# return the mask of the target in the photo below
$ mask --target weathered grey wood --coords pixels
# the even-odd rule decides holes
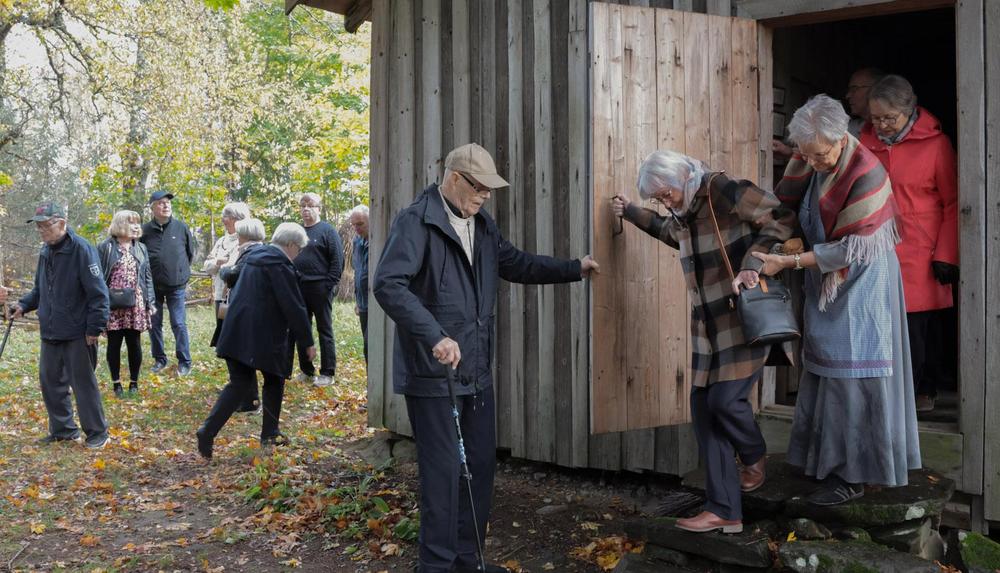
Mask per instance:
[[[765,189],[773,189],[773,150],[772,146],[773,130],[772,114],[773,110],[773,30],[766,26],[757,26],[758,55],[757,62],[758,67],[759,139],[758,185]]]
[[[510,222],[507,238],[515,245],[523,246],[523,200],[526,177],[524,161],[524,139],[526,135],[523,105],[525,80],[524,65],[524,13],[520,2],[511,2],[508,11],[508,130],[509,181],[507,215]],[[514,456],[522,457],[526,456],[525,431],[525,371],[524,340],[525,322],[524,318],[525,286],[511,283],[508,287],[509,312],[506,317],[509,329],[507,354],[503,359],[501,379],[510,401],[509,419],[510,439],[509,446]]]
[[[534,186],[530,191],[534,198],[534,253],[553,255],[553,194],[554,148],[552,117],[552,75],[550,0],[533,0],[533,50],[534,58],[533,75],[534,87],[533,92]],[[554,332],[555,326],[554,303],[554,287],[550,285],[536,286],[537,346],[527,351],[537,354],[537,370],[531,371],[536,375],[529,377],[535,395],[529,393],[533,414],[527,418],[529,452],[535,460],[555,461],[555,400],[553,380]]]
[[[451,0],[452,29],[452,67],[450,71],[452,78],[454,142],[452,148],[462,145],[471,141],[471,85],[470,52],[469,48],[471,37],[469,10],[469,0]]]
[[[706,0],[706,13],[713,15],[725,16],[727,17],[731,15],[731,4],[730,0]]]
[[[694,11],[694,0],[674,0],[673,9],[680,11]]]
[[[1000,195],[1000,97],[993,93],[986,101],[985,133],[986,181],[985,195],[993,200],[985,201],[988,210],[986,227],[989,232],[989,238],[986,249],[987,292],[986,307],[991,312],[986,318],[987,331],[986,348],[993,350],[987,353],[986,372],[994,374],[986,378],[986,397],[983,404],[989,404],[989,414],[985,416],[984,435],[992,437],[1000,435],[1000,418],[996,414],[996,405],[1000,399],[1000,377],[995,376],[1000,370],[1000,354],[994,349],[1000,348],[1000,204],[997,200]],[[985,2],[985,29],[984,33],[986,66],[984,84],[990,89],[1000,85],[1000,2]],[[986,439],[985,443],[984,466],[984,518],[991,520],[1000,520],[1000,440]],[[961,129],[967,129],[963,123]]]
[[[387,107],[389,103],[389,45],[391,30],[390,0],[375,0],[373,7],[374,14],[371,49],[370,134],[370,261],[376,261],[384,246],[389,226],[385,205],[388,194],[389,113]],[[391,359],[391,346],[386,345],[385,328],[386,317],[373,296],[370,300],[369,317],[368,413],[368,425],[381,428],[386,425],[385,411],[386,381],[385,363]]]
[[[983,261],[989,261],[986,257],[986,224],[987,202],[985,191],[985,110],[983,0],[964,0],[956,5],[956,22],[959,125],[958,142],[960,265],[962,269],[960,289],[960,385],[960,427],[965,437],[962,491],[978,494],[983,492],[985,407],[986,355],[994,350],[986,346],[986,276]]]
[[[586,221],[590,196],[590,182],[588,165],[589,147],[589,112],[586,98],[576,94],[589,94],[588,57],[588,11],[587,0],[569,0],[567,67],[567,116],[568,130],[567,153],[568,157],[569,257],[578,257],[591,251],[588,225],[574,223],[580,221]],[[589,282],[570,285],[570,359],[572,438],[569,448],[571,452],[571,466],[586,466],[588,457],[590,362],[589,311],[588,296]],[[566,445],[559,443],[560,450]]]
[[[646,470],[651,470],[655,469],[656,439],[656,430],[651,428],[623,432],[623,443],[624,451],[622,465],[625,470],[640,472]]]
[[[496,116],[496,150],[495,160],[499,172],[509,179],[510,172],[509,143],[508,60],[508,0],[500,0],[494,4],[494,21],[496,28],[493,39],[495,55],[496,81],[493,99]],[[511,312],[510,297],[511,283],[500,280],[497,297],[495,349],[493,368],[497,410],[497,428],[498,448],[510,449],[510,416],[511,400],[509,382],[509,366],[505,359],[509,358],[511,342],[509,323]],[[512,193],[509,188],[495,195],[493,206],[493,211],[498,227],[505,237],[510,238],[511,218],[509,213]]]
[[[421,172],[422,178],[420,187],[422,188],[440,180],[443,164],[442,115],[442,96],[441,76],[443,71],[441,67],[441,21],[442,0],[422,0],[420,25],[421,55],[421,73],[419,78],[421,102],[420,118],[422,146]]]

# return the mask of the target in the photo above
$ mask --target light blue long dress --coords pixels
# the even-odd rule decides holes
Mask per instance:
[[[896,486],[907,485],[907,470],[920,468],[921,462],[902,283],[897,255],[891,247],[870,261],[854,261],[845,240],[826,242],[816,191],[825,174],[816,173],[799,209],[799,219],[804,233],[815,254],[819,268],[805,270],[803,368],[787,457],[789,463],[803,468],[806,474],[821,480],[833,474],[848,482]],[[839,288],[836,298],[819,311],[823,274],[848,268],[846,280]]]

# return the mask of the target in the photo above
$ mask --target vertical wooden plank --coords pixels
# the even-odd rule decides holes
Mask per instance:
[[[510,301],[511,283],[500,281],[497,295],[495,359],[493,366],[496,389],[498,448],[511,449],[511,423],[510,412],[511,404],[510,371],[509,362],[511,342],[510,322],[512,313]],[[497,152],[495,159],[498,170],[510,180],[508,97],[508,4],[507,0],[499,0],[495,5],[495,23],[497,27],[494,36],[494,45],[496,72],[496,88],[494,96],[496,140]],[[495,214],[498,227],[505,237],[510,238],[511,223],[509,214],[512,194],[510,187],[496,194]]]
[[[377,264],[391,223],[386,205],[389,166],[388,151],[390,114],[388,109],[389,73],[389,54],[391,33],[390,0],[374,0],[371,51],[370,166],[370,260]],[[368,424],[372,427],[384,427],[386,423],[384,410],[387,392],[391,392],[391,384],[387,385],[386,364],[392,360],[392,347],[385,335],[387,318],[375,299],[371,297],[369,313],[368,417]]]
[[[987,203],[985,191],[985,81],[983,0],[959,0],[956,5],[956,21],[958,94],[959,228],[961,269],[960,300],[960,427],[964,437],[962,491],[974,494],[983,493],[986,384],[986,358],[989,348],[986,344],[986,270],[984,262],[988,263],[986,248],[986,223]]]
[[[508,149],[510,164],[508,180],[511,184],[506,212],[510,225],[507,238],[515,245],[522,246],[524,237],[521,219],[523,211],[522,200],[525,183],[524,148],[525,125],[523,110],[523,88],[525,79],[523,70],[524,48],[524,23],[523,12],[519,2],[511,2],[508,11],[508,114],[509,120]],[[507,371],[501,374],[509,391],[510,448],[515,457],[525,457],[526,449],[525,441],[524,356],[524,285],[510,284],[509,289],[509,320],[508,353],[506,357]]]
[[[586,224],[586,220],[572,221],[569,211],[570,192],[568,110],[570,95],[568,90],[569,42],[569,0],[551,0],[551,25],[549,37],[549,50],[551,61],[551,85],[553,167],[552,178],[552,213],[553,255],[560,258],[576,257],[583,253],[571,253],[570,231],[574,225]],[[555,430],[555,463],[564,466],[572,466],[573,418],[573,395],[570,302],[572,283],[554,286],[554,318],[556,326],[553,331],[553,375]]]
[[[626,286],[625,327],[619,334],[625,338],[627,422],[629,428],[650,428],[656,425],[659,412],[660,366],[660,323],[658,315],[650,310],[658,307],[658,241],[630,225],[625,229],[625,280]],[[638,167],[648,154],[655,150],[657,145],[657,98],[655,9],[623,6],[622,11],[624,129],[625,161],[621,181],[627,185],[625,190],[635,201],[639,199],[633,186],[638,176]],[[631,469],[653,469],[655,432],[650,429],[629,432],[625,437],[626,450],[625,467]]]
[[[711,15],[724,16],[729,17],[731,14],[731,0],[706,0],[706,13]]]
[[[552,120],[552,59],[550,49],[551,21],[550,0],[533,0],[533,84],[534,186],[534,249],[536,253],[551,255],[553,251],[553,192],[552,183],[554,163]],[[555,403],[553,379],[554,330],[555,326],[554,305],[554,287],[550,285],[535,286],[537,310],[537,345],[527,351],[537,353],[537,370],[530,370],[533,374],[529,379],[533,388],[532,415],[527,418],[529,452],[533,459],[551,462],[555,460]]]
[[[759,129],[757,61],[758,44],[756,22],[749,20],[732,18],[732,46],[731,87],[733,111],[732,122],[732,174],[738,178],[757,181],[758,167]]]
[[[412,151],[415,141],[416,118],[413,109],[416,90],[414,71],[414,15],[412,2],[394,2],[392,6],[392,43],[390,51],[390,89],[389,94],[391,121],[389,148],[391,157],[389,204],[392,218],[404,207],[411,203],[415,195],[414,181],[415,161]],[[391,393],[392,398],[387,400],[386,417],[392,423],[391,430],[407,434],[411,432],[403,398]],[[391,364],[387,364],[387,385],[391,388]],[[386,331],[387,336],[395,336],[395,326],[390,326]]]
[[[618,309],[624,308],[624,275],[615,268],[624,262],[623,241],[615,241],[610,235],[620,223],[606,207],[618,190],[624,154],[622,92],[622,37],[621,10],[619,6],[601,3],[591,3],[592,53],[592,179],[594,183],[593,220],[595,258],[606,266],[604,272],[592,281],[592,325],[594,339],[600,342],[592,347],[592,393],[591,408],[592,432],[597,433],[621,430],[626,424],[626,398],[624,388],[624,341],[617,336],[622,316]]]
[[[452,28],[452,66],[451,73],[453,82],[453,109],[454,141],[452,148],[462,145],[471,141],[471,102],[470,37],[469,0],[451,0]]]
[[[773,54],[772,50],[773,32],[771,28],[759,24],[757,28],[758,48],[758,104],[759,116],[758,127],[759,131],[758,144],[758,185],[765,189],[772,190],[774,185],[773,176],[773,152],[772,148],[773,126],[772,118],[773,108]]]
[[[568,157],[569,173],[568,188],[570,257],[577,257],[590,252],[588,209],[590,198],[590,186],[588,174],[589,120],[588,98],[590,81],[588,73],[588,0],[569,0],[567,87]],[[588,319],[589,313],[588,294],[589,282],[570,285],[570,378],[572,382],[572,420],[571,465],[579,467],[586,466],[588,461],[589,412],[590,346]]]
[[[442,113],[441,64],[441,31],[440,22],[442,6],[441,0],[422,0],[421,12],[421,50],[422,72],[420,76],[421,114],[420,120],[422,144],[421,172],[422,178],[420,188],[424,188],[439,180],[443,169]]]
[[[684,72],[685,151],[688,155],[711,162],[710,130],[712,125],[710,99],[703,96],[709,92],[710,86],[709,50],[704,49],[709,45],[709,17],[686,11],[683,16],[684,20],[683,54]],[[710,165],[714,169],[721,168],[716,165]]]
[[[709,42],[708,46],[709,68],[709,90],[708,88],[710,115],[710,155],[707,159],[712,169],[729,171],[733,168],[732,161],[733,110],[731,69],[732,49],[731,23],[729,18],[709,17]]]
[[[690,420],[690,335],[690,303],[677,250],[657,241],[658,279],[658,301],[656,306],[659,323],[665,326],[659,337],[659,381],[661,388],[658,419],[678,422]],[[676,11],[656,11],[656,74],[657,120],[656,131],[659,149],[686,152],[685,100],[684,15]],[[669,435],[676,441],[676,430]]]
[[[674,9],[678,11],[685,11],[689,12],[694,10],[694,0],[674,0]]]
[[[987,316],[986,348],[995,349],[1000,347],[1000,294],[1000,264],[995,263],[1000,255],[1000,153],[1000,98],[994,93],[986,101],[986,197],[992,198],[987,203],[988,212],[986,225],[989,232],[986,261],[987,307],[993,311]],[[986,86],[1000,86],[1000,2],[986,2],[985,6],[985,47],[986,69],[984,82]],[[1000,440],[985,440],[984,513],[987,520],[1000,520]],[[1000,398],[1000,379],[991,375],[986,381],[986,398],[984,403],[994,405]],[[995,413],[985,417],[985,436],[1000,436],[1000,420]],[[1000,355],[996,352],[989,352],[985,371],[990,372],[1000,372]],[[965,130],[966,126],[962,124],[959,131]],[[963,354],[962,362],[968,358]]]

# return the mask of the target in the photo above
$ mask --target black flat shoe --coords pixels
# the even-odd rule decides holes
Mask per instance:
[[[271,446],[284,446],[289,444],[290,442],[289,438],[280,432],[275,435],[261,438],[260,443],[262,447]]]
[[[213,447],[214,437],[209,436],[200,429],[196,432],[197,440],[197,446],[199,454],[204,458],[208,460],[211,460],[213,456]]]
[[[124,391],[121,383],[117,382],[113,384],[113,391],[115,396],[120,399],[124,397]]]
[[[807,497],[807,501],[813,505],[822,506],[833,506],[842,504],[861,497],[864,495],[864,484],[849,484],[838,479],[815,491]]]
[[[128,389],[128,393],[131,395],[137,394],[139,389],[138,384],[138,383],[134,381],[132,382],[131,382]]]

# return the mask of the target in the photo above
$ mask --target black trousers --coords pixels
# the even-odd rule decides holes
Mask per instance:
[[[701,460],[706,472],[706,490],[707,500],[704,509],[725,519],[742,520],[740,474],[735,462],[734,451],[745,465],[756,463],[766,452],[766,444],[755,418],[748,398],[751,388],[760,375],[759,371],[750,377],[742,380],[719,382],[704,388],[693,387],[690,399],[694,428],[699,447]]]
[[[364,311],[359,313],[359,321],[363,337],[364,359],[365,357],[366,367],[368,363],[368,311]]]
[[[910,344],[912,371],[916,394],[936,397],[939,382],[949,381],[955,377],[956,363],[948,359],[947,353],[950,348],[955,348],[954,339],[957,335],[956,328],[955,315],[951,308],[921,312],[907,313],[907,322]]]
[[[419,573],[449,573],[455,565],[472,568],[477,564],[477,546],[470,502],[466,481],[460,477],[457,437],[450,398],[422,398],[406,396],[407,410],[416,442],[420,483]],[[458,397],[457,403],[469,468],[472,476],[472,494],[481,542],[485,542],[486,526],[490,515],[496,457],[495,410],[492,388],[478,394]]]
[[[312,281],[300,283],[300,287],[311,323],[314,317],[319,337],[320,374],[334,377],[336,369],[336,352],[332,318],[332,303],[333,291],[328,289],[326,281]],[[298,348],[299,365],[302,372],[311,376],[316,374],[315,366],[306,354],[306,347],[296,342],[295,346]]]
[[[85,338],[66,341],[48,341],[42,339],[39,358],[39,376],[42,395],[49,419],[49,433],[55,437],[72,438],[78,436],[81,427],[88,438],[107,434],[108,425],[104,415],[101,396],[94,371],[97,362],[96,345],[87,345]],[[73,401],[74,397],[80,420],[80,427],[75,423],[73,413]]]
[[[121,348],[123,341],[127,348],[129,372],[131,382],[138,382],[142,361],[141,332],[133,329],[107,331],[108,345],[106,352],[106,358],[112,381],[120,382]]]
[[[251,391],[256,389],[256,369],[237,361],[226,359],[229,372],[229,381],[223,388],[216,402],[202,426],[205,434],[214,438]],[[261,440],[272,437],[279,433],[279,422],[284,390],[284,379],[280,376],[262,371],[263,378],[262,421]]]

